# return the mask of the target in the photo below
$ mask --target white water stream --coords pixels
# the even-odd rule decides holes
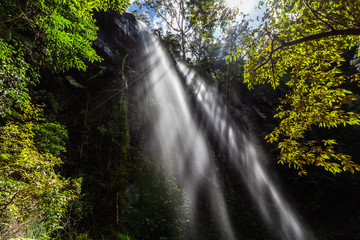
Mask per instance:
[[[189,205],[190,222],[197,222],[197,200],[204,192],[199,189],[205,189],[211,212],[210,217],[216,221],[217,230],[220,234],[222,239],[230,240],[237,239],[236,235],[241,229],[234,230],[229,216],[215,160],[209,146],[204,129],[194,120],[192,111],[186,98],[184,87],[176,67],[182,72],[187,84],[192,91],[197,104],[207,119],[207,125],[227,152],[231,164],[241,178],[246,182],[249,192],[257,204],[264,219],[268,225],[281,239],[298,240],[310,239],[310,235],[304,232],[302,225],[274,184],[264,166],[264,158],[259,147],[252,141],[253,137],[246,134],[236,125],[227,112],[225,106],[215,89],[206,85],[204,81],[198,75],[183,64],[172,61],[164,48],[157,39],[143,29],[144,63],[149,72],[149,77],[143,84],[139,91],[142,98],[142,106],[144,111],[152,121],[152,132],[150,138],[152,151],[169,175],[176,177],[179,184],[187,193]],[[200,239],[196,230],[190,239]]]

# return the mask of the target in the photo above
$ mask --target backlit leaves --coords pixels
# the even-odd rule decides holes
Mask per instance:
[[[36,134],[34,131],[39,128],[39,123],[44,120],[41,115],[41,111],[38,107],[28,104],[24,114],[21,119],[15,122],[8,122],[5,126],[1,127],[0,136],[0,238],[5,239],[15,234],[12,228],[18,223],[23,222],[32,217],[44,214],[48,217],[53,217],[55,222],[60,221],[60,218],[65,211],[67,203],[76,197],[76,194],[71,186],[69,180],[65,179],[55,172],[55,168],[59,166],[62,162],[59,157],[55,156],[53,153],[57,154],[59,150],[46,147],[50,144],[58,145],[55,134],[50,137],[42,136],[42,141],[49,144],[37,149],[35,139]]]
[[[129,1],[124,0],[4,0],[0,2],[0,119],[3,124],[0,128],[0,239],[9,239],[25,228],[28,223],[42,217],[46,217],[46,221],[54,225],[50,230],[55,230],[61,226],[60,219],[64,213],[68,202],[77,196],[71,182],[59,175],[56,170],[62,162],[59,157],[61,153],[65,151],[65,140],[68,136],[65,128],[57,123],[48,123],[41,114],[41,109],[30,104],[29,86],[38,82],[40,69],[48,75],[74,68],[85,71],[87,63],[101,60],[92,47],[92,43],[97,37],[96,33],[97,29],[93,15],[95,11],[104,10],[111,8],[120,12],[127,8]],[[74,183],[79,186],[79,182]]]
[[[324,128],[334,128],[339,126],[360,125],[359,114],[347,111],[345,106],[357,99],[355,95],[344,87],[347,82],[359,82],[359,74],[343,73],[340,68],[344,61],[343,52],[356,46],[360,41],[360,22],[359,17],[360,3],[356,1],[324,1],[320,0],[286,1],[273,0],[268,2],[270,9],[269,16],[263,25],[246,38],[247,42],[234,56],[241,51],[247,56],[244,80],[251,89],[258,84],[269,84],[276,89],[280,84],[286,86],[287,93],[280,101],[275,118],[279,118],[279,125],[265,138],[270,142],[278,142],[280,153],[279,163],[286,164],[299,170],[300,175],[306,174],[305,165],[312,165],[319,166],[335,174],[344,171],[351,171],[360,170],[360,166],[351,161],[350,156],[335,151],[335,140],[312,141],[305,135],[315,127]],[[282,79],[287,79],[283,83]]]
[[[12,111],[12,106],[17,105],[23,107],[29,99],[27,88],[28,85],[37,82],[37,76],[35,72],[30,80],[28,72],[31,68],[29,64],[24,60],[24,48],[20,45],[11,45],[6,42],[2,39],[0,39],[0,118],[5,116]]]
[[[92,47],[92,43],[97,37],[96,33],[97,29],[93,15],[94,11],[111,9],[122,11],[129,5],[129,0],[38,0],[34,1],[26,0],[22,1],[8,0],[0,2],[0,117],[4,117],[11,112],[12,107],[17,106],[23,107],[29,98],[27,91],[27,87],[31,84],[36,83],[38,78],[38,71],[37,67],[47,68],[51,71],[59,72],[74,68],[85,71],[87,62],[100,61],[101,59]]]

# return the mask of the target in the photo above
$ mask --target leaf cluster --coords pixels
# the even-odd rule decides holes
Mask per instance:
[[[66,70],[70,68],[75,68],[84,70],[86,67],[84,60],[92,62],[100,60],[100,58],[91,46],[92,41],[96,39],[96,32],[97,28],[94,20],[92,16],[94,11],[105,10],[109,8],[120,10],[126,7],[130,3],[127,1],[113,1],[109,0],[105,1],[93,0],[89,1],[79,0],[52,0],[20,1],[6,0],[0,6],[2,12],[0,21],[4,32],[11,36],[15,34],[22,35],[22,39],[9,37],[8,41],[14,40],[10,44],[17,41],[22,42],[27,39],[26,43],[41,44],[37,49],[38,53],[42,58],[40,63],[50,63],[58,71]]]
[[[28,73],[32,69],[31,65],[24,60],[24,48],[20,45],[16,43],[12,45],[8,44],[7,42],[0,38],[0,107],[0,117],[4,117],[9,114],[13,111],[13,106],[18,105],[16,106],[24,107],[26,103],[30,98],[28,94],[28,85],[36,83],[38,81],[38,77],[36,73],[33,73],[31,79],[29,78]]]
[[[37,83],[39,78],[39,68],[46,69],[47,72],[59,72],[74,68],[81,70],[85,70],[88,62],[100,61],[101,59],[92,47],[92,43],[97,37],[96,33],[97,29],[93,15],[94,11],[105,10],[109,8],[121,11],[129,5],[129,0],[108,0],[104,1],[96,0],[38,0],[34,1],[28,0],[23,1],[11,0],[6,0],[0,2],[0,116],[3,117],[12,112],[14,104],[23,108],[29,98],[27,88],[31,84]]]
[[[72,186],[71,182],[58,174],[55,169],[62,163],[60,158],[54,155],[58,153],[58,149],[47,148],[41,145],[42,150],[36,147],[37,143],[35,141],[36,131],[39,127],[39,122],[44,120],[39,107],[28,104],[20,120],[9,122],[1,128],[0,139],[0,236],[6,239],[14,235],[19,231],[25,228],[27,224],[47,215],[47,219],[51,219],[52,224],[60,228],[60,222],[61,218],[65,212],[68,202],[74,199],[78,194]],[[47,142],[51,145],[58,144],[54,135],[50,138],[44,138],[42,142]],[[55,226],[52,230],[56,230]]]

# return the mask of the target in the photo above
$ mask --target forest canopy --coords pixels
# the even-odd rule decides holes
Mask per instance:
[[[301,0],[283,1],[273,0],[267,2],[268,10],[261,25],[246,37],[246,43],[239,47],[236,55],[242,55],[247,57],[245,68],[244,81],[251,89],[260,84],[270,84],[273,88],[286,87],[286,95],[280,100],[275,117],[280,120],[277,127],[266,137],[269,142],[277,142],[280,153],[279,163],[288,165],[298,170],[300,175],[307,174],[305,165],[314,165],[319,166],[335,174],[344,171],[349,171],[353,173],[360,170],[360,166],[351,160],[351,156],[337,152],[336,147],[337,142],[334,138],[320,139],[311,139],[311,132],[318,128],[326,128],[331,129],[341,126],[360,125],[359,113],[349,110],[349,104],[359,99],[353,91],[355,85],[359,86],[360,76],[359,72],[344,67],[353,57],[358,58],[358,52],[348,60],[345,54],[357,48],[360,41],[360,2],[351,0],[339,1],[309,0]],[[234,55],[228,58],[233,59]]]

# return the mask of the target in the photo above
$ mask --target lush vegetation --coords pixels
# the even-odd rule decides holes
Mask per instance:
[[[322,167],[335,174],[344,171],[349,171],[353,173],[360,170],[360,166],[351,160],[351,156],[343,153],[338,153],[335,147],[337,143],[336,139],[311,139],[308,133],[317,128],[335,128],[339,126],[356,125],[360,124],[359,114],[346,106],[357,100],[356,92],[352,91],[348,83],[356,86],[360,79],[359,72],[344,68],[344,64],[347,60],[345,52],[355,48],[360,40],[360,25],[358,12],[360,5],[358,1],[328,1],[314,0],[296,1],[284,1],[268,1],[269,11],[266,19],[262,25],[247,36],[245,44],[239,48],[237,54],[245,54],[247,58],[244,75],[245,81],[251,89],[258,84],[269,84],[275,88],[285,85],[287,89],[286,95],[281,98],[275,117],[280,120],[278,126],[266,137],[269,142],[277,142],[280,153],[279,163],[286,164],[299,170],[299,174],[307,174],[305,165],[314,165]]]
[[[97,37],[114,37],[110,24],[103,24],[100,19],[107,9],[110,16],[118,16],[130,5],[128,0],[3,0],[0,4],[0,239],[118,239],[188,239],[187,232],[191,232],[186,195],[173,178],[166,175],[159,163],[144,151],[144,140],[151,127],[137,107],[133,97],[137,93],[133,87],[143,76],[134,71],[136,56],[131,56],[131,38],[125,39],[114,52],[115,58],[110,60],[99,54],[93,44]],[[174,58],[181,59],[197,70],[222,93],[229,112],[235,121],[276,146],[264,144],[269,153],[270,165],[279,172],[287,192],[320,239],[352,239],[359,231],[358,218],[360,154],[359,145],[359,80],[360,4],[353,0],[333,1],[314,0],[268,1],[263,24],[252,31],[248,17],[227,7],[225,1],[203,0],[145,1],[137,2],[163,23],[153,29]],[[235,228],[241,229],[238,234],[239,239],[274,239],[264,226],[239,179],[234,174],[228,158],[215,139],[211,139],[212,151],[218,163],[230,216]],[[199,198],[199,228],[207,240],[215,237],[217,233],[207,213],[209,206],[205,198]],[[276,164],[277,162],[296,169],[300,176]],[[101,23],[107,32],[97,32]],[[221,32],[217,40],[214,32]]]
[[[30,1],[14,1],[10,0],[0,2],[0,119],[1,123],[0,146],[1,172],[0,181],[0,204],[1,210],[0,239],[8,239],[18,235],[32,228],[37,230],[27,233],[30,237],[45,239],[50,238],[54,232],[64,227],[62,221],[69,203],[80,195],[80,178],[71,180],[59,175],[59,167],[62,162],[60,158],[66,150],[65,145],[67,138],[67,132],[64,126],[58,123],[49,121],[42,115],[42,106],[33,105],[31,95],[38,95],[30,88],[39,83],[40,79],[73,68],[86,71],[86,63],[102,60],[92,47],[92,41],[96,39],[97,28],[92,16],[94,11],[105,10],[109,8],[120,10],[128,5],[127,1],[51,1],[46,0]]]
[[[70,180],[65,179],[54,171],[62,163],[59,157],[60,153],[65,150],[64,141],[67,136],[64,127],[58,124],[47,123],[41,116],[40,108],[28,103],[21,118],[15,121],[9,121],[6,125],[1,128],[0,140],[1,158],[1,175],[0,179],[1,187],[0,203],[1,211],[1,235],[3,239],[7,239],[25,228],[27,224],[35,221],[44,220],[45,216],[46,227],[49,234],[53,231],[61,227],[61,218],[65,211],[68,203],[76,197],[76,192],[79,188],[79,184],[72,186]],[[40,138],[37,142],[34,140]]]
[[[0,19],[0,34],[1,32],[0,45],[1,49],[0,58],[2,62],[1,69],[1,91],[0,114],[3,118],[7,114],[11,113],[11,109],[15,104],[23,108],[29,100],[27,86],[38,83],[39,68],[46,68],[50,71],[58,72],[74,68],[85,70],[86,66],[85,61],[90,62],[97,61],[101,59],[92,47],[92,41],[96,39],[96,32],[97,28],[91,14],[94,10],[113,8],[119,10],[126,7],[129,2],[123,1],[47,1],[43,0],[33,1],[8,1],[3,1],[0,5],[1,14]]]

